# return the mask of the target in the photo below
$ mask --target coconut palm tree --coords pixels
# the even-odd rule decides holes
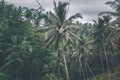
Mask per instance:
[[[95,75],[92,70],[90,66],[88,60],[89,62],[89,58],[93,53],[92,54],[93,47],[92,43],[93,43],[91,34],[90,33],[92,32],[89,32],[90,28],[89,29],[89,25],[85,24],[81,27],[81,30],[79,31],[77,31],[77,36],[79,36],[81,40],[81,41],[76,40],[75,42],[75,46],[72,50],[72,56],[71,57],[75,62],[76,63],[78,64],[79,68],[78,68],[80,76],[82,76],[84,80],[86,80],[88,75],[90,75],[91,74],[95,79]],[[86,73],[86,68],[88,70],[87,72]],[[90,72],[90,74],[88,74],[88,71]]]
[[[63,51],[62,52],[61,54],[62,54],[65,67],[66,74],[67,78],[67,80],[71,80],[69,78],[69,74],[67,66],[66,56],[65,54],[66,52],[64,51],[66,46],[66,44],[67,46],[69,42],[73,44],[74,43],[73,38],[74,37],[78,39],[78,40],[82,40],[80,38],[70,31],[70,30],[75,29],[80,29],[79,26],[76,26],[70,25],[73,20],[77,18],[82,18],[81,14],[80,13],[76,13],[76,14],[68,18],[66,17],[67,15],[67,11],[68,13],[67,6],[70,5],[66,2],[63,2],[59,1],[58,4],[58,6],[54,0],[54,13],[52,12],[48,12],[47,15],[48,15],[47,17],[49,25],[46,27],[45,28],[43,27],[38,30],[38,32],[47,32],[45,33],[46,41],[46,47],[50,47],[49,46],[54,47],[54,49]]]
[[[116,52],[112,52],[116,50],[116,47],[112,45],[115,44],[115,39],[114,35],[116,31],[114,29],[116,28],[112,27],[111,26],[110,20],[109,16],[104,16],[101,18],[99,18],[97,23],[95,24],[96,28],[96,32],[94,33],[95,37],[94,35],[95,39],[95,42],[98,49],[98,51],[100,55],[100,59],[103,71],[103,73],[106,69],[104,68],[106,67],[108,71],[109,77],[110,79],[110,70],[111,66],[110,63],[112,62],[113,67],[116,62],[118,64],[117,58],[115,54],[114,53]],[[106,63],[105,65],[104,61],[105,59]]]
[[[54,13],[50,12],[46,15],[49,15],[47,17],[49,18],[47,18],[49,22],[47,22],[51,24],[49,25],[48,26],[44,28],[40,28],[38,31],[38,32],[41,31],[46,31],[48,35],[47,36],[47,46],[50,42],[51,44],[53,40],[54,42],[53,38],[54,40],[56,36],[56,40],[57,42],[55,43],[58,43],[60,39],[58,38],[62,35],[65,35],[63,36],[67,35],[68,36],[67,34],[69,33],[70,35],[74,36],[79,39],[79,38],[69,31],[71,28],[74,28],[78,29],[79,27],[80,26],[75,26],[75,27],[72,25],[70,25],[70,22],[74,19],[78,18],[82,18],[81,14],[80,13],[76,13],[76,14],[68,18],[66,18],[67,10],[68,3],[64,2],[59,2],[57,6],[55,1],[54,4],[54,8],[55,6],[54,11]],[[70,40],[70,37],[69,38]]]
[[[120,39],[119,33],[120,34],[119,30],[120,22],[120,0],[115,0],[113,1],[109,1],[104,4],[106,4],[111,6],[114,10],[113,12],[111,11],[105,11],[98,14],[101,15],[106,15],[111,17],[111,16],[116,19],[112,20],[114,21],[109,22],[108,29],[109,33],[108,31],[108,35],[106,39],[106,40],[109,44],[109,47],[111,47],[110,52],[112,49],[112,53],[115,53],[117,51],[114,49],[118,49],[115,47],[117,46],[116,41],[119,39]],[[116,55],[116,59],[117,61],[117,57]],[[119,64],[118,60],[117,63],[118,64]],[[114,46],[115,44],[116,46]],[[113,63],[115,63],[114,61]]]

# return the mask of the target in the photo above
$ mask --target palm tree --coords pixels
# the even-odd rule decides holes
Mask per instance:
[[[109,5],[114,9],[114,12],[110,11],[105,11],[98,14],[100,15],[104,15],[105,14],[113,16],[120,17],[120,0],[116,0],[112,1],[109,1],[104,4]]]
[[[25,20],[32,22],[34,27],[36,27],[40,26],[40,21],[44,18],[46,17],[42,10],[40,9],[42,8],[34,9],[30,9],[26,7],[24,7],[23,9],[24,13],[23,11],[23,15],[25,18]]]
[[[96,30],[95,28],[96,32],[94,33],[95,37],[94,35],[96,46],[97,44],[98,51],[100,55],[100,58],[103,71],[104,73],[104,66],[102,56],[103,52],[103,48],[104,36],[104,32],[103,32],[105,28],[104,27],[104,23],[103,19],[99,18],[97,23],[96,20],[94,25],[96,26]]]
[[[103,16],[103,18],[99,18],[98,21],[98,22],[99,23],[95,24],[96,28],[96,32],[94,33],[95,37],[94,35],[95,39],[95,42],[97,46],[99,54],[100,54],[100,59],[103,70],[104,73],[105,70],[104,57],[106,61],[106,66],[108,71],[109,77],[110,79],[110,70],[111,66],[110,65],[110,61],[112,61],[113,66],[116,62],[118,65],[118,61],[117,58],[115,54],[116,46],[114,46],[115,44],[115,40],[113,39],[115,39],[114,35],[115,31],[114,29],[116,28],[112,27],[111,26],[110,20],[109,16]],[[111,60],[110,58],[111,55]]]
[[[108,37],[107,35],[106,41],[108,41],[109,45],[110,48],[111,46],[110,52],[112,49],[112,53],[115,53],[117,48],[115,47],[117,46],[116,41],[119,39],[120,39],[119,33],[120,34],[119,30],[120,22],[120,0],[113,0],[115,1],[110,1],[106,2],[106,4],[111,6],[114,10],[114,12],[110,11],[105,11],[98,14],[101,15],[105,15],[105,14],[110,17],[112,16],[114,16],[112,17],[116,19],[108,23],[108,28],[109,26],[108,30],[109,32],[108,33]],[[117,61],[117,57],[116,55],[116,59]],[[118,64],[119,64],[118,60],[117,63]],[[116,46],[114,46],[115,44]],[[113,63],[115,63],[114,61]]]
[[[46,15],[48,15],[48,21],[50,22],[47,22],[51,24],[49,25],[48,26],[44,28],[39,28],[41,29],[37,31],[39,32],[40,31],[46,31],[48,35],[46,36],[48,36],[47,39],[47,44],[51,43],[56,36],[56,40],[57,42],[55,43],[59,42],[60,38],[59,40],[60,35],[62,35],[66,36],[68,33],[72,35],[73,36],[74,36],[79,39],[79,38],[69,31],[69,29],[73,28],[77,28],[78,30],[79,26],[75,27],[72,25],[70,25],[70,21],[72,21],[74,19],[78,18],[82,18],[82,16],[78,13],[77,13],[69,18],[66,18],[67,11],[66,7],[68,6],[68,3],[64,2],[65,3],[59,2],[57,7],[56,2],[54,2],[54,8],[55,6],[54,11],[54,13],[50,12]],[[48,31],[50,32],[47,32]]]
[[[79,69],[78,69],[81,76],[82,74],[83,79],[86,80],[87,78],[87,73],[89,76],[90,74],[88,74],[88,72],[89,71],[95,79],[95,74],[94,74],[92,69],[91,68],[89,64],[89,59],[91,58],[89,58],[92,54],[93,56],[92,49],[93,51],[93,47],[92,43],[93,43],[91,34],[89,33],[92,33],[88,31],[90,30],[89,25],[85,24],[84,24],[83,27],[82,26],[80,31],[77,31],[77,35],[80,37],[81,41],[76,40],[75,43],[75,48],[72,49],[72,53],[73,51],[71,58],[72,56],[72,60],[73,58],[78,65],[79,65]],[[87,69],[88,71],[84,70]]]
[[[67,15],[67,7],[69,4],[65,2],[60,2],[59,0],[58,4],[58,6],[54,0],[54,13],[50,12],[48,12],[47,20],[49,24],[47,27],[43,28],[43,27],[38,30],[38,32],[46,32],[46,47],[53,46],[51,47],[55,47],[53,48],[57,50],[62,50],[62,51],[61,55],[62,54],[65,67],[66,74],[67,78],[67,80],[70,80],[69,75],[68,69],[67,66],[67,62],[65,53],[67,53],[63,50],[65,50],[66,44],[67,46],[70,41],[73,45],[74,42],[72,38],[74,37],[78,39],[79,40],[81,39],[69,30],[76,29],[81,29],[77,26],[70,25],[70,24],[72,21],[73,20],[77,18],[82,18],[81,14],[80,13],[76,13],[76,14],[68,18],[66,17]]]
[[[120,25],[120,0],[115,0],[113,1],[109,1],[104,4],[109,5],[112,7],[114,11],[106,11],[99,13],[99,16],[104,15],[111,16],[116,19],[112,21],[111,24],[112,26],[116,27],[116,24],[118,28]]]

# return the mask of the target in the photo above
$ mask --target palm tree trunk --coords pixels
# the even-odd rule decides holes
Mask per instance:
[[[63,53],[64,64],[66,73],[66,77],[67,79],[65,80],[70,80],[69,75],[68,69],[65,56]]]
[[[61,73],[60,70],[60,62],[59,51],[58,54],[58,59],[57,63],[58,71],[58,77],[59,75],[58,80],[60,80]]]
[[[66,80],[70,80],[69,74],[68,70],[67,63],[65,55],[65,53],[64,49],[65,51],[64,44],[62,41],[62,57],[63,55],[64,64],[66,75]]]
[[[80,68],[81,68],[79,72],[81,72],[82,75],[84,80],[86,80],[85,71],[84,73],[83,66],[80,59],[79,58],[79,63],[78,63]]]
[[[93,76],[94,78],[94,80],[96,80],[95,74],[94,74],[87,61],[86,60],[86,65]]]
[[[109,80],[111,80],[111,77],[109,76],[111,76],[109,68],[108,58],[106,50],[104,44],[103,47],[105,55],[106,63],[107,64],[108,74]]]
[[[102,55],[101,51],[102,51],[99,46],[99,43],[98,46],[98,50],[100,54],[100,60],[103,72],[104,72],[105,69],[104,66]]]
[[[116,54],[116,52],[113,46],[112,45],[112,50],[113,52],[116,65],[120,66],[118,65],[120,65],[119,62],[118,58]]]
[[[114,54],[110,51],[111,56],[110,54],[112,66],[113,68],[117,65]]]

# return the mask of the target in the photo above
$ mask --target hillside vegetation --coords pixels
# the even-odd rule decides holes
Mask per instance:
[[[54,11],[45,11],[45,9],[41,7],[37,8],[38,9],[23,7],[18,7],[13,4],[8,3],[4,0],[1,0],[0,3],[0,80],[120,80],[120,23],[120,0],[109,1],[105,3],[111,6],[114,10],[114,12],[109,11],[105,11],[98,14],[99,15],[98,20],[94,20],[93,23],[82,23],[78,20],[83,18],[81,13],[76,13],[68,18],[70,2],[65,2],[59,1],[57,4],[54,0],[53,3],[54,7],[53,8]]]

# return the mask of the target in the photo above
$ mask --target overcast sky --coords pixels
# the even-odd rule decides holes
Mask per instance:
[[[82,14],[83,18],[83,19],[79,21],[83,22],[87,22],[87,21],[89,22],[97,19],[97,16],[99,12],[113,10],[107,5],[105,5],[105,2],[109,1],[113,1],[111,0],[71,0],[70,6],[69,15],[70,16],[78,12],[80,12]],[[6,0],[7,2],[12,3],[18,6],[23,6],[33,8],[38,8],[39,6],[36,1],[37,0]],[[46,12],[48,10],[53,10],[54,6],[53,5],[53,0],[43,0],[39,0],[39,1],[45,10],[46,8]],[[70,0],[54,0],[55,1],[60,1],[67,2]]]

